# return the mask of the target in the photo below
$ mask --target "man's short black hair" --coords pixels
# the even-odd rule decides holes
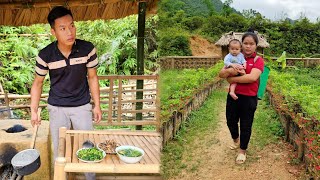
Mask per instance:
[[[56,6],[58,7],[54,7],[49,13],[47,18],[49,25],[50,23],[51,28],[55,27],[54,26],[54,24],[55,20],[66,15],[71,15],[69,16],[73,17],[72,12],[68,9],[62,6]]]

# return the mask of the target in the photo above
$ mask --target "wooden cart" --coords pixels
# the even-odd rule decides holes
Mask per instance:
[[[103,126],[116,126],[131,125],[154,126],[154,131],[147,130],[113,129],[88,131],[76,130],[68,130],[64,127],[60,128],[59,137],[59,157],[55,160],[54,179],[58,180],[73,179],[83,179],[75,173],[91,172],[98,173],[103,173],[102,176],[97,176],[97,179],[161,179],[160,172],[160,158],[162,146],[162,139],[160,131],[160,118],[159,120],[160,107],[159,92],[157,84],[159,77],[158,75],[141,75],[137,76],[103,76],[98,78],[109,81],[110,85],[108,88],[101,88],[101,100],[102,104],[106,104],[107,108],[102,108],[103,114],[103,121],[96,125]],[[76,152],[82,145],[85,140],[89,140],[97,144],[104,141],[111,139],[122,145],[133,145],[141,148],[146,152],[143,158],[139,163],[133,164],[127,164],[123,162],[114,154],[107,154],[106,158],[101,163],[83,163],[77,159]],[[145,85],[143,89],[137,89],[135,85],[128,85],[128,83],[137,80],[143,80]],[[137,99],[136,94],[143,91],[143,99]],[[136,109],[138,103],[142,103],[142,109]],[[134,117],[143,117],[138,119]],[[140,112],[140,116],[136,116]]]

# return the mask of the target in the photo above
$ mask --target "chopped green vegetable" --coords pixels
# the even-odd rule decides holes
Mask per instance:
[[[89,148],[80,150],[78,153],[78,157],[83,160],[90,161],[95,161],[103,159],[103,152],[95,147],[93,148]]]
[[[138,157],[142,155],[143,154],[139,151],[134,149],[122,149],[124,150],[120,150],[117,152],[121,155],[128,157]]]

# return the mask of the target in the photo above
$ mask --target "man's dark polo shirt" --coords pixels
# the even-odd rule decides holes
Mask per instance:
[[[36,73],[41,76],[45,76],[49,71],[50,81],[50,88],[49,95],[48,104],[55,106],[70,107],[75,107],[83,105],[89,103],[91,98],[90,95],[88,82],[87,77],[87,68],[93,68],[97,66],[98,62],[97,58],[96,51],[92,43],[82,40],[77,39],[72,47],[72,51],[68,58],[65,58],[59,50],[56,41],[50,44],[46,47],[40,51],[38,56],[36,59]]]

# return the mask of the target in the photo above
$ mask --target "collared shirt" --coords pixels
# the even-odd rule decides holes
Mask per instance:
[[[258,91],[259,85],[259,79],[252,83],[237,83],[236,90],[235,88],[235,93],[238,94],[249,96],[256,96]],[[255,68],[259,69],[262,73],[264,69],[264,61],[262,57],[259,57],[254,63],[254,58],[256,57],[256,53],[254,53],[249,57],[245,57],[247,63],[245,71],[246,71],[246,74],[250,74],[252,69]]]
[[[55,106],[70,107],[75,107],[83,105],[89,103],[91,98],[89,91],[89,87],[87,77],[87,68],[93,68],[97,67],[98,63],[96,49],[92,43],[82,40],[76,39],[69,57],[64,57],[58,48],[57,41],[50,44],[40,51],[38,56],[36,59],[36,65],[35,69],[37,74],[41,76],[45,76],[49,71],[50,81],[50,89],[49,93],[48,104]]]

